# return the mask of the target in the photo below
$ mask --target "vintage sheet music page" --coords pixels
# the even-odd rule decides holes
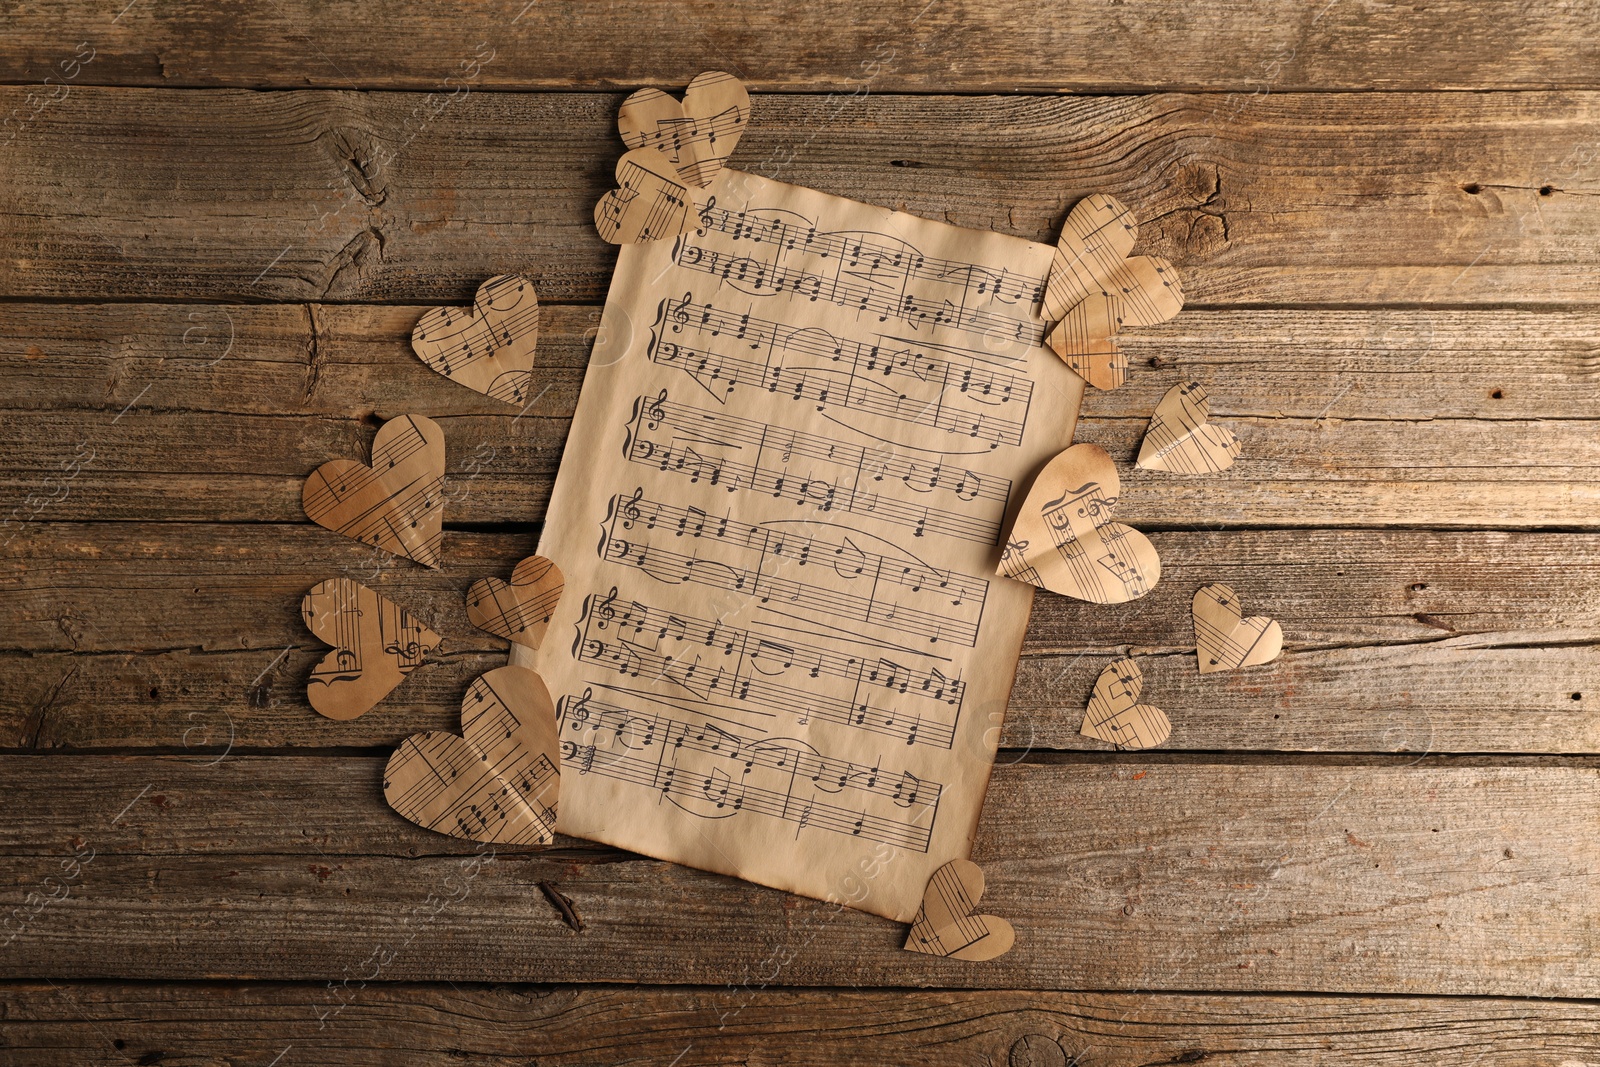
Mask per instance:
[[[538,550],[566,573],[566,592],[539,651],[513,647],[513,662],[539,671],[557,702],[562,775],[558,831],[910,922],[932,872],[971,849],[1034,590],[995,574],[1006,517],[1037,469],[1070,444],[1084,384],[1043,343],[1039,306],[1053,247],[951,226],[727,169],[695,198],[684,235],[622,247]]]

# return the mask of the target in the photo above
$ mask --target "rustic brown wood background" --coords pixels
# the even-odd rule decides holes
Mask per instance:
[[[4,639],[0,646],[0,1060],[8,1064],[1078,1064],[1591,1064],[1600,1055],[1600,605],[1600,6],[1574,3],[1156,2],[530,3],[65,0],[0,6],[0,322]],[[1222,476],[1185,479],[1126,470],[1124,511],[1158,541],[1167,576],[1144,601],[1110,609],[1039,599],[976,852],[1019,946],[989,966],[903,954],[903,926],[573,840],[471,867],[471,846],[421,831],[388,812],[378,786],[385,754],[408,732],[453,727],[466,680],[505,659],[502,644],[464,624],[462,590],[532,550],[614,259],[589,220],[621,148],[612,123],[624,91],[735,71],[757,95],[736,164],[786,180],[967,225],[1049,241],[1081,195],[1108,190],[1146,219],[1140,245],[1179,264],[1191,302],[1176,322],[1130,337],[1132,383],[1088,398],[1080,435],[1129,462],[1161,392],[1193,377],[1244,440],[1243,458]],[[451,474],[443,571],[385,558],[305,523],[301,480],[327,458],[363,455],[378,421],[404,411],[431,415],[446,429]],[[366,580],[431,621],[447,642],[378,712],[341,724],[310,712],[302,685],[321,648],[299,624],[299,595],[338,573]],[[424,306],[469,300],[478,280],[508,270],[535,277],[549,313],[540,355],[549,389],[523,418],[433,375],[409,354],[407,334]],[[1198,679],[1187,599],[1213,579],[1282,621],[1288,648],[1271,667]],[[1152,753],[1109,753],[1074,732],[1098,668],[1132,650],[1175,726],[1170,744]]]

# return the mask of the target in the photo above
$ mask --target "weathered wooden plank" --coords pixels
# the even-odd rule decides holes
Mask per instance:
[[[579,2],[508,3],[465,8],[437,1],[408,5],[402,17],[376,20],[354,0],[318,4],[312,16],[296,7],[191,0],[119,10],[78,1],[13,12],[0,63],[0,80],[27,83],[76,69],[60,65],[81,38],[91,42],[94,57],[69,84],[420,89],[631,87],[642,82],[675,84],[707,66],[734,70],[754,89],[837,91],[1147,91],[1153,88],[1231,89],[1253,94],[1290,89],[1381,89],[1594,87],[1597,58],[1585,5],[1490,10],[1457,0],[1416,9],[1233,0],[1203,8],[1151,6],[1132,12],[1110,0],[1063,5],[1034,0],[1004,5],[877,1],[853,6],[847,14],[818,2],[714,5],[635,1],[599,8]]]
[[[453,530],[445,536],[446,554],[440,569],[431,569],[314,526],[104,524],[100,525],[28,524],[8,544],[3,573],[13,625],[7,632],[7,645],[32,651],[48,647],[81,651],[279,649],[292,642],[316,645],[301,623],[298,604],[305,591],[325,577],[345,576],[360,581],[396,600],[446,639],[438,651],[505,649],[506,643],[469,626],[462,607],[466,588],[476,577],[508,573],[515,562],[535,549],[537,532],[488,534]]]
[[[1592,304],[1600,241],[1592,142],[1600,101],[1594,93],[1272,94],[1235,106],[1219,95],[1071,98],[881,96],[845,101],[809,96],[764,96],[734,162],[750,170],[956,223],[1053,241],[1068,206],[1092,190],[1118,194],[1144,219],[1144,246],[1177,262],[1193,304]],[[532,274],[551,302],[599,302],[614,256],[593,232],[592,205],[613,182],[615,94],[471,94],[454,103],[409,93],[183,91],[81,87],[40,113],[6,150],[14,196],[0,207],[9,247],[0,262],[0,289],[22,297],[421,301],[455,298],[472,283],[511,268]],[[26,106],[28,88],[0,89],[0,110]]]
[[[1593,528],[1600,524],[1600,436],[1592,419],[1448,419],[1408,421],[1283,418],[1230,419],[1244,446],[1239,461],[1222,473],[1187,478],[1131,468],[1148,421],[1097,416],[1091,403],[1078,423],[1077,440],[1102,445],[1123,467],[1119,519],[1149,525],[1540,527]],[[60,521],[292,522],[303,519],[301,495],[306,475],[334,457],[365,458],[381,420],[401,413],[436,414],[414,405],[362,418],[311,414],[241,415],[135,407],[123,411],[17,412],[4,419],[4,443],[11,466],[0,474],[0,499],[11,499],[13,520],[45,516]],[[438,415],[446,440],[446,523],[541,521],[570,424],[564,415]]]
[[[364,453],[374,413],[424,412],[444,421],[457,488],[446,516],[461,521],[533,521],[540,517],[579,387],[588,339],[597,328],[594,308],[556,307],[550,313],[543,392],[521,414],[439,378],[409,354],[407,338],[420,308],[92,306],[65,315],[58,306],[27,305],[6,315],[4,368],[22,388],[4,430],[10,467],[0,482],[25,519],[42,505],[53,519],[297,520],[302,476],[328,457]],[[1597,465],[1594,312],[1200,312],[1132,343],[1140,369],[1127,389],[1090,396],[1080,438],[1104,444],[1118,459],[1132,459],[1154,403],[1173,382],[1198,377],[1212,387],[1216,417],[1233,422],[1245,441],[1245,456],[1225,475],[1192,479],[1128,471],[1123,514],[1148,523],[1535,525],[1592,526],[1600,516]],[[63,469],[79,472],[64,487]]]
[[[1208,384],[1215,418],[1592,419],[1600,416],[1600,307],[1559,309],[1189,309],[1167,324],[1122,335],[1132,365],[1128,385],[1090,395],[1088,407],[1095,416],[1146,419],[1174,380],[1194,379]],[[0,307],[0,372],[14,388],[0,403],[7,410],[91,409],[115,414],[131,403],[153,408],[261,415],[295,413],[342,416],[416,409],[436,415],[506,414],[508,407],[427,371],[412,354],[408,336],[426,307],[353,305],[11,304]],[[538,354],[542,394],[528,414],[568,416],[573,409],[599,318],[596,306],[544,305]],[[453,299],[463,305],[471,301],[470,285]]]
[[[1132,651],[1145,666],[1147,695],[1174,719],[1173,749],[1394,752],[1600,752],[1600,728],[1592,712],[1600,622],[1600,543],[1593,535],[1350,531],[1248,531],[1155,533],[1167,570],[1160,586],[1140,602],[1108,608],[1041,594],[1037,599],[1001,743],[1012,748],[1096,748],[1075,731],[1096,676],[1108,660]],[[360,546],[304,525],[35,524],[11,542],[5,583],[11,651],[0,656],[0,748],[391,746],[411,732],[452,727],[469,678],[502,662],[504,643],[467,625],[459,600],[473,578],[502,572],[534,546],[534,533],[450,533],[447,566],[438,572],[374,556]],[[338,573],[369,581],[427,619],[446,642],[375,714],[340,724],[323,719],[304,703],[303,680],[325,649],[302,628],[298,599],[316,581]],[[1215,579],[1232,583],[1251,610],[1271,614],[1284,626],[1289,649],[1274,666],[1200,678],[1195,667],[1189,602],[1195,587]]]
[[[133,1062],[266,1063],[281,1053],[284,1067],[302,1063],[388,1067],[402,1048],[408,1064],[511,1063],[535,1055],[539,1064],[731,1063],[827,1067],[849,1062],[944,1067],[953,1064],[1009,1064],[1015,1067],[1132,1067],[1205,1061],[1277,1067],[1354,1059],[1378,1067],[1409,1067],[1419,1062],[1461,1062],[1483,1067],[1535,1067],[1582,1062],[1600,1040],[1600,1008],[1591,1003],[1509,999],[1163,995],[1005,991],[914,991],[770,990],[751,985],[686,988],[526,987],[505,985],[374,983],[350,994],[347,1006],[332,1015],[325,984],[89,982],[0,984],[0,1044],[17,1067],[76,1065],[114,1049]]]
[[[1594,647],[1499,648],[1444,641],[1420,644],[1286,652],[1275,665],[1236,674],[1199,676],[1191,652],[1138,656],[1145,681],[1144,698],[1167,711],[1174,728],[1162,751],[1600,754],[1600,723],[1593,711],[1600,658]],[[212,754],[258,750],[392,747],[414,732],[459,729],[461,698],[472,678],[506,662],[502,651],[460,649],[432,657],[372,713],[343,723],[328,720],[311,711],[304,698],[305,678],[326,650],[302,633],[295,647],[247,651],[0,655],[0,748],[19,750],[158,748]],[[1000,738],[1003,762],[1044,750],[1105,750],[1107,746],[1078,734],[1084,708],[1100,670],[1122,652],[1108,645],[1072,655],[1023,655]]]
[[[427,834],[386,811],[378,791],[382,760],[367,758],[162,759],[9,757],[0,762],[11,789],[0,837],[0,882],[29,918],[0,957],[5,978],[282,978],[334,980],[634,981],[716,985],[746,974],[771,975],[771,985],[867,984],[912,987],[1410,993],[1592,997],[1600,971],[1594,904],[1600,873],[1595,817],[1599,771],[1572,761],[1489,766],[1434,759],[1408,766],[1125,759],[1017,765],[997,770],[974,854],[990,876],[983,907],[1012,921],[1019,933],[1017,949],[985,967],[903,953],[904,926],[682,867],[585,849],[475,857],[466,843]],[[571,929],[534,886],[550,882],[571,901],[585,928]],[[94,857],[63,883],[61,861],[73,851]],[[27,892],[63,897],[44,906]]]

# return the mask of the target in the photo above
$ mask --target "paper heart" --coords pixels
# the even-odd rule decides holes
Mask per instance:
[[[688,229],[692,198],[670,161],[659,150],[647,147],[634,149],[624,154],[618,162],[615,172],[619,188],[608,192],[596,205],[594,216],[597,229],[602,239],[610,243],[627,244],[674,237]]]
[[[1141,532],[1109,520],[1121,485],[1112,459],[1098,446],[1080,443],[1065,450],[1049,462],[1035,480],[1011,529],[997,573],[1058,593],[1101,604],[1122,603],[1144,595],[1158,582],[1162,566],[1155,548]]]
[[[434,732],[408,736],[387,762],[384,778],[385,797],[394,810],[409,820],[433,831],[483,842],[510,844],[547,844],[553,840],[559,785],[559,755],[554,708],[542,679],[530,670],[508,665],[475,678],[462,702],[462,735]]]
[[[652,88],[641,89],[627,98],[618,113],[618,128],[628,148],[650,147],[660,150],[675,167],[684,183],[703,189],[713,181],[735,149],[750,116],[750,99],[740,80],[722,71],[707,71],[699,75],[689,84],[681,103],[663,91]]]
[[[334,720],[351,720],[373,707],[399,685],[442,639],[394,602],[351,579],[339,578],[320,582],[305,594],[300,608],[308,630],[335,649],[312,669],[307,688],[308,700],[316,711]]]
[[[1142,673],[1132,659],[1124,658],[1109,664],[1100,674],[1091,695],[1080,731],[1082,735],[1111,743],[1123,748],[1140,749],[1159,745],[1170,736],[1171,726],[1167,715],[1157,706],[1137,703],[1142,687]]]
[[[926,888],[923,899],[904,946],[905,950],[969,961],[982,961],[996,958],[1011,949],[1016,934],[1010,923],[997,916],[973,913],[986,885],[982,869],[970,861],[957,859],[945,864],[935,871]]]
[[[1214,473],[1229,468],[1240,453],[1240,443],[1232,430],[1209,423],[1210,406],[1206,391],[1200,384],[1191,382],[1170,388],[1156,409],[1143,440],[1136,465],[1141,468],[1184,474]]]
[[[470,586],[466,595],[467,617],[475,627],[533,649],[539,648],[564,588],[563,573],[549,560],[537,555],[525,558],[514,567],[509,583],[497,577],[479,579]]]
[[[1085,198],[1069,213],[1048,275],[1042,309],[1044,320],[1057,323],[1047,336],[1047,344],[1076,372],[1097,389],[1116,389],[1126,381],[1127,360],[1112,338],[1125,326],[1151,326],[1172,318],[1183,306],[1183,294],[1178,274],[1167,259],[1156,257],[1128,257],[1137,237],[1137,225],[1130,211],[1110,195],[1096,194]]]
[[[1283,636],[1279,623],[1266,615],[1243,618],[1239,598],[1231,588],[1224,584],[1214,583],[1197,590],[1192,602],[1192,609],[1200,674],[1211,673],[1270,662],[1281,653]]]
[[[386,422],[376,433],[372,448],[372,467],[347,459],[328,461],[311,474],[303,489],[303,509],[313,522],[333,531],[433,567],[440,566],[445,458],[444,436],[439,426],[426,417],[407,415]]]
[[[539,304],[532,282],[519,275],[502,275],[487,280],[478,288],[473,309],[446,307],[432,309],[421,318],[412,332],[412,348],[430,368],[458,383],[502,401],[521,407],[532,394],[532,373],[539,330]]]

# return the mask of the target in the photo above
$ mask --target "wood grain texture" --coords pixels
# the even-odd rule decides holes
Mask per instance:
[[[1093,190],[1115,194],[1143,220],[1141,250],[1170,258],[1181,270],[1190,304],[1593,304],[1600,244],[1593,136],[1600,100],[1593,92],[1462,94],[1273,94],[1234,101],[1216,94],[1109,97],[760,96],[734,166],[962,225],[1053,241],[1069,206]],[[615,256],[593,231],[591,208],[608,187],[621,144],[613,128],[620,96],[591,94],[471,94],[455,102],[408,93],[183,91],[81,87],[41,112],[6,150],[15,195],[0,208],[9,246],[0,261],[0,291],[44,298],[458,303],[482,279],[510,270],[530,276],[546,303],[599,302]],[[25,88],[0,89],[0,111],[27,104]]]
[[[1091,394],[1090,412],[1098,417],[1147,420],[1168,387],[1182,380],[1200,380],[1209,391],[1215,419],[1542,420],[1600,419],[1600,307],[1486,310],[1394,307],[1371,309],[1187,309],[1172,322],[1119,335],[1118,344],[1130,353],[1130,380],[1121,390]],[[410,349],[409,334],[428,307],[368,305],[73,304],[11,303],[0,310],[0,372],[15,388],[0,400],[0,411],[87,410],[117,415],[125,406],[251,415],[294,413],[346,417],[415,409],[434,416],[506,414],[506,407],[427,371]],[[574,407],[601,313],[595,305],[543,306],[535,394],[528,416],[567,416]]]
[[[717,6],[637,0],[598,8],[575,0],[529,4],[522,0],[463,8],[436,0],[408,5],[403,19],[378,19],[354,0],[318,4],[311,8],[194,0],[121,10],[77,0],[16,11],[0,59],[0,81],[38,82],[84,37],[99,51],[77,82],[120,85],[454,89],[464,84],[497,89],[628,88],[643,84],[679,85],[703,69],[722,67],[761,91],[1145,91],[1185,87],[1263,92],[1295,88],[1534,88],[1595,85],[1596,52],[1584,4],[1493,11],[1458,0],[1415,8],[1229,0],[1199,8],[1035,0],[997,5],[961,0],[881,0],[852,6],[847,17],[818,1]]]
[[[959,1063],[1028,1067],[1128,1067],[1201,1062],[1229,1067],[1300,1067],[1356,1060],[1377,1067],[1408,1067],[1421,1062],[1462,1062],[1484,1067],[1534,1067],[1583,1062],[1600,1040],[1600,1008],[1591,1003],[1491,999],[1166,995],[1000,991],[917,991],[767,990],[753,987],[629,988],[397,983],[350,988],[342,1011],[322,984],[12,982],[0,986],[8,1011],[0,1021],[0,1045],[16,1067],[74,1066],[118,1051],[132,1062],[265,1063],[288,1047],[283,1064],[389,1067],[402,1049],[408,1065],[492,1064],[593,1065],[735,1064],[828,1067],[849,1062],[941,1067]]]
[[[846,17],[819,3],[415,4],[392,16],[346,0],[312,4],[64,2],[8,8],[0,55],[7,197],[0,198],[0,543],[0,796],[0,979],[0,1059],[10,1062],[446,1063],[979,1062],[1031,1067],[1372,1062],[1573,1067],[1600,1047],[1594,1004],[1504,997],[1595,997],[1600,610],[1600,297],[1600,80],[1593,6],[1275,4],[1235,0],[1184,8],[1105,0],[856,4]],[[711,66],[734,71],[758,93],[734,166],[938,219],[1052,242],[1069,207],[1089,191],[1113,192],[1145,220],[1138,251],[1173,259],[1191,302],[1175,322],[1125,335],[1131,383],[1090,398],[1080,434],[1128,465],[1159,396],[1177,381],[1200,380],[1245,447],[1237,469],[1199,480],[1129,471],[1119,517],[1151,530],[1168,572],[1149,598],[1113,609],[1040,597],[1017,676],[976,856],[991,875],[983,906],[1017,924],[1019,949],[982,968],[901,953],[903,926],[571,839],[473,865],[472,844],[430,835],[388,812],[378,784],[387,750],[410,732],[455,728],[466,683],[505,660],[504,644],[466,625],[462,590],[532,551],[614,262],[590,221],[622,147],[613,120],[624,91],[679,86]],[[450,445],[445,570],[435,573],[309,527],[298,509],[304,475],[332,456],[362,456],[381,420],[409,410],[441,419]],[[334,574],[356,577],[422,613],[446,642],[387,702],[352,723],[324,722],[304,704],[304,677],[322,653],[294,610],[306,587]],[[467,303],[478,281],[509,269],[529,274],[546,302],[537,398],[521,415],[430,374],[406,342],[426,306]],[[1187,597],[1218,579],[1285,624],[1287,651],[1269,667],[1199,678]],[[1099,668],[1126,653],[1175,727],[1163,751],[1109,754],[1076,730]],[[84,46],[96,56],[37,113],[43,79]],[[62,898],[33,911],[73,851],[93,854]],[[476,986],[472,980],[663,983],[652,987]],[[565,896],[586,928],[565,922],[542,887]]]
[[[408,411],[435,417],[446,429],[450,479],[446,519],[451,522],[535,521],[541,518],[599,316],[593,307],[549,307],[535,398],[520,414],[435,376],[411,354],[407,339],[422,307],[88,305],[64,317],[55,305],[23,304],[0,315],[0,368],[21,386],[0,432],[10,460],[0,488],[18,503],[48,499],[48,518],[297,521],[304,476],[330,455],[364,456],[375,422]],[[1129,387],[1089,397],[1079,439],[1101,444],[1124,464],[1135,456],[1153,406],[1174,381],[1202,379],[1214,395],[1214,416],[1242,435],[1246,453],[1230,471],[1196,479],[1128,469],[1120,518],[1150,525],[1229,524],[1594,526],[1600,517],[1596,333],[1600,312],[1578,308],[1564,312],[1417,311],[1198,311],[1126,341],[1137,367]],[[70,464],[81,469],[64,489],[61,471]]]
[[[1291,652],[1277,666],[1222,680],[1197,676],[1192,652],[1138,658],[1149,693],[1169,714],[1175,728],[1163,751],[1410,753],[1600,753],[1600,729],[1593,711],[1600,660],[1592,647],[1480,648],[1443,642],[1391,647]],[[163,749],[219,755],[225,752],[391,748],[413,732],[458,729],[460,696],[473,678],[506,662],[504,651],[460,650],[434,656],[371,714],[349,723],[322,722],[304,703],[304,679],[325,648],[285,647],[246,651],[169,650],[140,653],[0,655],[0,748],[72,756],[72,750]],[[1119,653],[1108,647],[1085,655],[1024,655],[999,736],[1005,762],[1050,749],[1108,751],[1077,732],[1096,674]]]
[[[1594,535],[1486,532],[1241,530],[1154,533],[1167,570],[1161,585],[1139,602],[1106,608],[1046,595],[1037,597],[1001,739],[1009,748],[1099,748],[1076,731],[1097,671],[1122,654],[1138,656],[1151,695],[1174,719],[1173,749],[1399,752],[1600,752],[1595,644],[1600,641],[1600,541]],[[25,526],[11,543],[0,577],[10,611],[9,648],[0,655],[0,746],[19,749],[177,747],[258,749],[392,746],[409,733],[454,727],[461,693],[474,675],[503,663],[505,643],[468,625],[461,598],[470,582],[531,551],[536,533],[450,532],[445,569],[436,572],[383,556],[307,525],[37,524]],[[335,575],[351,576],[400,601],[446,638],[442,646],[372,716],[337,724],[311,714],[304,701],[304,678],[326,649],[303,629],[298,599],[314,582]],[[1202,679],[1197,672],[1188,602],[1194,587],[1223,579],[1284,624],[1289,650],[1271,666]]]
[[[1220,525],[1337,527],[1387,525],[1523,528],[1600,526],[1600,435],[1595,421],[1568,419],[1402,421],[1282,418],[1229,421],[1244,443],[1244,455],[1222,473],[1186,478],[1131,468],[1146,429],[1145,420],[1098,417],[1091,402],[1078,422],[1076,440],[1102,446],[1125,471],[1117,519],[1142,527]],[[0,498],[16,501],[5,515],[19,522],[45,515],[56,521],[297,522],[304,514],[300,497],[307,475],[330,456],[359,457],[369,453],[377,424],[398,409],[363,417],[291,413],[244,415],[134,407],[125,413],[106,411],[25,411],[6,416],[1,442],[12,464],[0,474]],[[439,415],[446,440],[445,524],[541,522],[570,425],[567,415]]]
[[[1421,421],[1413,423],[1276,419],[1253,425],[1236,422],[1247,451],[1227,472],[1179,480],[1159,472],[1130,471],[1124,480],[1118,518],[1138,526],[1417,526],[1593,529],[1600,525],[1600,440],[1595,423],[1576,420]],[[60,492],[60,466],[87,451],[94,453],[48,512],[57,520],[292,522],[303,513],[299,498],[305,478],[323,456],[361,456],[375,429],[370,420],[294,416],[232,416],[151,410],[124,418],[22,413],[6,420],[16,467],[0,475],[0,493],[19,502]],[[502,416],[440,417],[447,438],[446,521],[451,524],[542,521],[566,436],[567,418]],[[1079,418],[1078,440],[1102,446],[1119,463],[1132,465],[1145,429],[1143,422],[1103,419],[1090,414]]]
[[[379,758],[4,758],[0,763],[13,795],[0,836],[0,885],[21,900],[76,847],[95,850],[63,900],[40,909],[0,958],[0,977],[365,979],[408,980],[648,982],[719,984],[784,958],[770,984],[1141,991],[1275,991],[1592,996],[1600,975],[1591,905],[1600,877],[1595,832],[1596,768],[1567,762],[1484,766],[1443,759],[1404,765],[1103,759],[1001,767],[995,774],[973,858],[989,873],[983,907],[1016,925],[1018,947],[984,967],[902,952],[904,926],[718,876],[590,847],[474,856],[471,844],[430,834],[383,810]],[[571,929],[536,888],[549,882],[571,901],[585,928]]]

